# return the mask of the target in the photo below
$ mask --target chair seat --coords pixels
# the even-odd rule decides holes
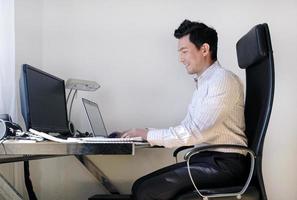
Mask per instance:
[[[206,189],[200,190],[200,191],[203,195],[220,194],[225,193],[232,193],[240,191],[243,188],[241,187],[223,187],[225,188]],[[242,196],[242,198],[240,199],[247,200],[260,200],[260,197],[259,192],[255,187],[251,186],[250,186]],[[175,199],[176,200],[203,200],[203,198],[198,194],[196,190],[192,191],[189,191],[189,192],[182,195]],[[227,200],[237,200],[237,198],[235,197],[223,197],[217,198],[219,197],[215,198],[210,198],[208,199]]]

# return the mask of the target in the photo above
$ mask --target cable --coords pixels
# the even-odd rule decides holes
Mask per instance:
[[[30,174],[29,161],[24,161],[24,174],[25,184],[29,198],[31,200],[37,200],[37,198],[34,192],[32,183],[30,178]]]
[[[1,140],[0,139],[0,143],[4,151],[5,155],[7,155],[7,152],[5,147],[4,144],[3,144],[6,139],[5,138]]]

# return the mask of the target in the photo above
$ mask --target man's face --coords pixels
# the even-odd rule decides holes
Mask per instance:
[[[205,65],[206,59],[204,46],[202,46],[199,50],[189,39],[189,34],[179,39],[178,43],[178,47],[179,57],[180,62],[184,64],[189,75],[190,74],[199,74],[203,72],[206,66]]]

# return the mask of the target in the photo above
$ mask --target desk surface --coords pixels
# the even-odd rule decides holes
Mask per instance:
[[[0,163],[13,162],[25,160],[37,159],[51,157],[56,156],[79,155],[135,155],[135,148],[140,148],[149,147],[149,143],[60,143],[48,141],[32,143],[21,143],[17,141],[12,140],[8,140],[1,144],[0,145]]]
[[[8,140],[0,145],[0,155],[60,155],[134,155],[135,147],[149,147],[148,143],[60,143],[48,141],[43,142],[29,143],[21,143],[17,141],[12,140]]]

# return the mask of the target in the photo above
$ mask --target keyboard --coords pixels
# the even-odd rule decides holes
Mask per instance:
[[[145,142],[141,137],[123,138],[113,138],[95,137],[85,137],[81,138],[68,138],[67,141],[70,141],[84,143],[126,143],[141,142]]]

